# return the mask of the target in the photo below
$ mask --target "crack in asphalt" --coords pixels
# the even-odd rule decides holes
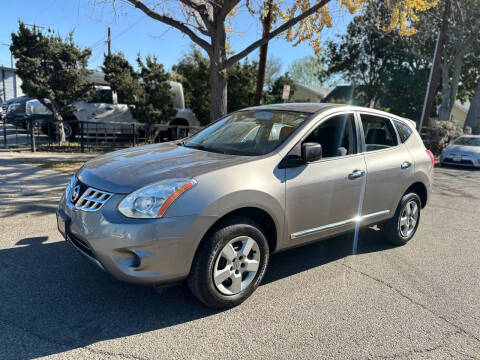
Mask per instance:
[[[9,321],[4,319],[0,319],[0,323],[2,323],[7,326],[9,326],[24,332],[29,335],[35,337],[40,340],[47,342],[53,345],[62,347],[64,351],[69,351],[77,349],[83,349],[90,353],[95,354],[109,356],[116,358],[119,358],[135,360],[150,360],[150,358],[140,357],[134,355],[130,355],[122,353],[118,353],[106,351],[99,349],[94,349],[87,345],[85,346],[76,346],[72,344],[64,343],[55,340],[51,338],[40,333],[35,332],[22,326],[15,324]],[[58,351],[54,353],[60,353]]]
[[[413,349],[409,351],[386,356],[382,356],[376,357],[379,359],[396,359],[404,357],[411,355],[415,355],[426,354],[435,351],[439,349],[446,348],[448,344],[438,344],[438,345],[430,347],[423,349]],[[448,336],[444,339],[441,341],[445,341],[459,333],[460,332],[456,331]]]
[[[353,267],[349,265],[344,262],[338,262],[343,266],[352,271],[366,277],[387,287],[412,303],[420,307],[434,316],[439,319],[445,322],[456,329],[459,334],[463,334],[476,341],[480,344],[480,338],[471,333],[464,329],[460,326],[446,318],[445,316],[438,314],[429,308],[425,305],[415,300],[384,280],[375,277],[371,275]]]

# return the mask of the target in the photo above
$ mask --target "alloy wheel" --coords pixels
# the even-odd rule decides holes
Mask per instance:
[[[213,270],[213,281],[218,291],[225,295],[234,295],[239,293],[248,287],[256,276],[260,263],[260,250],[256,241],[252,238],[248,236],[239,236],[229,241],[217,256]]]
[[[401,214],[399,218],[398,229],[399,227],[400,235],[404,238],[409,238],[415,230],[416,225],[418,221],[419,213],[419,209],[418,205],[415,201],[411,200],[406,203],[404,208],[402,209]]]
[[[70,124],[66,123],[62,124],[64,125],[64,130],[66,139],[68,139],[72,136],[73,132],[72,126]]]

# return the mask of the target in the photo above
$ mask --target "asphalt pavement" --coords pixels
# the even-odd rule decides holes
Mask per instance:
[[[150,288],[119,282],[94,267],[65,242],[57,231],[54,212],[60,194],[69,176],[23,163],[15,157],[0,153],[0,359],[48,358],[59,359],[328,359],[480,359],[480,171],[436,168],[434,194],[422,215],[420,227],[413,241],[402,247],[393,247],[385,243],[380,232],[369,229],[360,233],[359,255],[351,256],[352,236],[343,236],[274,255],[264,281],[251,298],[239,307],[225,311],[216,311],[205,308],[182,286],[168,288],[160,294]]]

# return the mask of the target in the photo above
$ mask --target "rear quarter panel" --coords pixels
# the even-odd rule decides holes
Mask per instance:
[[[433,181],[433,173],[434,167],[431,160],[426,151],[426,149],[420,136],[417,131],[413,129],[413,134],[409,137],[405,143],[405,145],[411,154],[414,159],[414,172],[411,183],[412,184],[416,182],[422,182],[426,186],[427,190],[427,202],[430,197],[432,189]]]

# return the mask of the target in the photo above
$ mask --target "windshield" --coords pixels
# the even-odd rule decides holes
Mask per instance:
[[[266,154],[272,151],[280,145],[309,117],[309,114],[297,112],[283,111],[257,110],[243,111],[234,113],[222,119],[191,137],[184,145],[190,147],[208,151],[238,155],[261,155]]]
[[[477,146],[480,147],[480,137],[461,137],[457,139],[454,142],[455,145]]]

